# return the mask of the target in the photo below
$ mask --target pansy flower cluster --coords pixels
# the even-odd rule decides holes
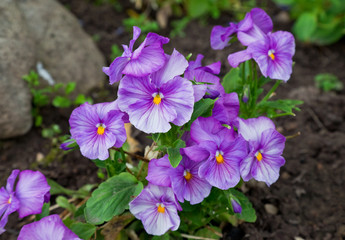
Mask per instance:
[[[240,63],[253,58],[259,66],[260,69],[263,76],[273,79],[277,79],[285,81],[289,80],[292,70],[292,58],[295,52],[295,41],[293,36],[290,32],[282,31],[272,32],[273,28],[273,24],[271,19],[262,9],[254,8],[248,13],[246,15],[244,19],[238,23],[229,23],[229,27],[215,26],[212,31],[211,36],[211,47],[214,49],[220,50],[229,45],[229,42],[235,33],[243,46],[247,47],[245,50],[231,54],[228,57],[229,64],[233,67],[237,67]]]
[[[17,170],[13,170],[7,181],[6,187],[2,187],[0,190],[0,234],[5,231],[5,225],[7,224],[8,218],[10,214],[16,211],[18,212],[20,218],[22,218],[33,214],[37,214],[41,213],[44,202],[49,202],[50,198],[50,188],[44,175],[38,171],[24,170],[23,171]]]
[[[86,103],[75,109],[69,118],[71,138],[60,146],[65,150],[75,149],[78,144],[81,154],[107,169],[108,179],[97,188],[86,203],[84,212],[86,221],[96,225],[104,223],[127,210],[139,220],[148,234],[162,235],[170,230],[174,231],[179,228],[184,204],[202,207],[202,203],[216,190],[225,193],[228,205],[224,209],[231,209],[232,213],[241,216],[243,208],[248,207],[239,196],[232,191],[242,183],[253,179],[264,182],[269,186],[278,180],[280,168],[285,164],[283,154],[286,138],[276,130],[274,123],[269,117],[271,113],[280,110],[270,108],[267,102],[278,85],[274,86],[257,104],[262,90],[257,76],[255,64],[259,66],[264,82],[274,79],[286,81],[290,78],[295,45],[293,36],[287,32],[272,32],[273,26],[271,19],[263,10],[256,8],[250,11],[240,23],[230,23],[228,27],[217,26],[213,28],[211,35],[211,47],[220,50],[227,46],[235,34],[246,49],[228,56],[229,63],[235,70],[240,64],[242,71],[236,77],[241,80],[240,88],[225,87],[226,81],[221,82],[219,76],[221,63],[217,62],[206,65],[201,64],[204,56],[199,54],[191,61],[175,49],[168,55],[162,47],[170,40],[155,33],[149,33],[141,44],[134,50],[134,45],[141,32],[140,28],[133,27],[133,38],[128,45],[123,45],[124,53],[112,62],[110,66],[103,68],[103,72],[108,75],[110,84],[118,83],[117,99],[112,102],[91,105]],[[40,191],[36,200],[27,198],[26,189],[31,188],[30,181],[24,183],[21,179],[31,172],[22,171],[15,191],[13,185],[18,172],[14,172],[9,179],[8,186],[0,190],[0,232],[6,222],[9,214],[18,210],[21,217],[39,212],[34,206],[42,207],[44,195],[49,191],[49,186]],[[125,123],[130,123],[138,129],[152,136],[157,157],[150,159],[136,155],[130,155],[147,162],[141,162],[137,170],[130,164],[126,163],[127,158],[123,146],[126,141]],[[80,239],[64,226],[58,216],[52,215],[24,227],[18,239],[25,239],[25,235],[40,240],[44,230],[48,239],[55,235],[63,239]],[[243,62],[250,60],[249,71]],[[288,112],[280,115],[292,115]]]

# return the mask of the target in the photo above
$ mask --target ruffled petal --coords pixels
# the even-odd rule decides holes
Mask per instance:
[[[160,90],[164,97],[162,100],[161,104],[164,108],[169,109],[174,109],[177,115],[175,119],[171,122],[176,125],[181,126],[189,121],[193,112],[194,100],[194,93],[193,86],[191,82],[183,78],[179,77],[175,77],[175,78],[167,82],[161,86]]]
[[[137,78],[135,77],[125,76],[122,81],[121,81],[119,86],[117,103],[120,110],[126,112],[127,114],[129,110],[129,106],[137,102],[147,101],[151,101],[151,103],[153,99],[152,94],[154,94],[157,90],[153,83],[152,85],[149,77]]]
[[[239,108],[240,107],[237,93],[233,92],[235,93],[225,94],[221,96],[215,103],[213,110],[212,116],[221,122],[221,123],[230,125],[238,116]]]
[[[43,205],[45,199],[44,198],[47,192],[49,192],[50,188],[45,177],[42,173],[38,171],[25,170],[20,173],[18,182],[16,186],[16,196],[20,202],[20,206],[18,211],[20,219],[29,215],[41,213]]]
[[[252,167],[251,173],[254,179],[265,182],[268,186],[269,186],[275,182],[276,182],[279,177],[279,175],[280,167],[284,165],[285,163],[285,159],[281,156],[276,156],[272,157],[268,155],[265,156],[263,153],[263,157],[261,161],[254,161]]]
[[[182,150],[185,155],[192,160],[198,162],[206,160],[210,157],[210,152],[204,148],[198,145],[192,145],[194,146],[187,147]],[[210,143],[209,141],[208,143]],[[212,141],[211,143],[213,143]]]
[[[111,64],[109,67],[103,67],[103,72],[107,75],[109,76],[109,80],[110,84],[114,84],[116,82],[120,81],[122,77],[123,71],[128,63],[130,59],[127,57],[117,57]]]
[[[65,226],[59,216],[55,214],[55,215],[48,216],[43,218],[39,221],[28,224],[22,227],[17,240],[26,240],[30,239],[41,240],[63,240],[67,239],[72,240],[80,240],[80,238]]]
[[[106,127],[106,131],[111,134],[115,137],[115,143],[111,142],[112,145],[116,147],[121,147],[126,140],[127,138],[126,131],[124,126],[123,115],[125,115],[121,112],[116,110],[111,110],[113,111],[108,112],[107,116],[103,119],[103,121]],[[109,140],[112,141],[112,140],[113,139]]]
[[[228,189],[237,185],[240,180],[240,177],[238,164],[235,164],[231,161],[226,160],[222,163],[218,164],[215,158],[214,158],[205,162],[200,166],[199,171],[198,173],[200,177],[206,179],[211,185],[224,190]]]
[[[174,49],[172,54],[169,58],[168,56],[168,60],[166,63],[160,70],[153,74],[152,75],[152,82],[158,86],[160,86],[177,76],[178,76],[184,73],[184,72],[188,66],[188,62],[183,55],[179,53],[176,49]]]
[[[219,121],[212,117],[205,118],[201,117],[199,117],[199,118],[195,120],[191,126],[191,137],[195,142],[199,143],[205,141],[217,141],[218,137],[216,137],[216,134],[220,131],[224,129],[226,127],[223,127]]]
[[[161,46],[161,45],[156,44],[144,48],[141,50],[137,57],[130,60],[123,70],[122,73],[128,75],[138,77],[143,77],[155,72],[161,68],[162,68],[165,63],[166,59],[164,52],[164,51]]]
[[[232,66],[234,68],[238,67],[239,64],[248,60],[252,58],[252,54],[246,50],[244,50],[228,55],[228,61],[231,67]]]
[[[165,156],[159,159],[153,159],[149,162],[148,169],[148,173],[146,179],[147,180],[151,183],[156,185],[170,187],[171,185],[170,174],[172,167],[169,160],[168,155],[165,155]]]
[[[285,146],[285,142],[286,140],[284,136],[274,129],[268,129],[262,132],[261,141],[261,151],[266,155],[281,155],[283,152]]]
[[[16,169],[14,170],[13,170],[11,174],[8,178],[7,181],[6,190],[10,193],[14,191],[14,185],[18,175],[20,172],[20,170]],[[1,213],[0,215],[1,217]]]
[[[269,118],[262,116],[261,117],[248,119],[245,120],[240,118],[238,120],[239,125],[238,128],[238,132],[244,139],[248,141],[251,140],[259,142],[261,141],[261,133],[268,129],[275,129],[275,126],[273,122]]]
[[[232,35],[237,32],[237,25],[231,22],[229,27],[215,26],[213,28],[210,37],[210,41],[212,49],[217,50],[221,50],[230,45],[229,42],[231,39],[231,35]]]

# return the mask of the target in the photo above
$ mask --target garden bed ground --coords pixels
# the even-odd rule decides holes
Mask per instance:
[[[287,163],[282,167],[280,179],[269,188],[263,184],[255,182],[246,183],[243,190],[252,202],[257,212],[257,221],[253,223],[244,223],[236,227],[226,226],[223,230],[225,239],[330,239],[345,239],[345,102],[345,91],[334,93],[324,93],[314,87],[313,77],[319,73],[334,73],[345,83],[345,41],[343,40],[329,47],[319,47],[307,45],[297,42],[294,71],[291,79],[278,90],[277,95],[286,98],[296,98],[305,101],[301,112],[297,112],[296,117],[290,117],[276,121],[279,130],[286,136],[301,132],[300,136],[287,140],[284,155]],[[13,168],[26,169],[35,166],[48,177],[58,181],[61,185],[76,189],[87,183],[98,182],[96,168],[93,163],[76,152],[64,156],[58,161],[54,161],[47,166],[38,163],[42,155],[47,156],[51,147],[51,140],[42,138],[39,129],[33,128],[29,133],[21,137],[0,142],[0,183],[2,187]],[[98,38],[97,44],[108,60],[111,52],[110,48],[112,44],[127,44],[131,36],[123,30],[122,20],[127,17],[125,13],[119,13],[107,6],[95,6],[84,0],[59,0],[64,4],[77,16],[87,33]],[[171,52],[174,47],[185,55],[191,52],[195,55],[201,53],[205,55],[205,64],[221,60],[223,74],[230,68],[226,60],[227,54],[236,50],[236,46],[228,48],[224,51],[213,51],[209,45],[209,37],[213,25],[225,25],[232,20],[230,15],[223,15],[219,20],[210,20],[207,25],[194,21],[189,24],[184,38],[177,37],[168,44],[167,52]],[[51,107],[43,110],[45,125],[56,123],[68,134],[68,118],[72,109],[57,110]],[[273,6],[269,12],[274,21],[275,30],[291,30],[291,24],[284,21],[284,15]],[[94,90],[91,95],[96,101],[113,100],[115,96],[115,88],[110,86],[105,82],[105,90]],[[0,239],[16,239],[19,229],[15,214],[7,226],[8,231],[0,236]],[[138,136],[143,148],[147,142],[146,137]],[[162,30],[161,35],[167,35],[169,30]]]

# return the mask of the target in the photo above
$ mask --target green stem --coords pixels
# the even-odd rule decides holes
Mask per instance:
[[[266,102],[270,97],[274,91],[275,91],[282,81],[280,80],[278,80],[266,95],[261,101],[261,103]]]

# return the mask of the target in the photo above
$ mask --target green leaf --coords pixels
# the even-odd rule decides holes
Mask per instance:
[[[56,96],[53,100],[52,104],[54,104],[52,105],[58,108],[65,108],[70,107],[72,103],[71,102],[68,98],[61,96]]]
[[[76,207],[72,204],[68,202],[68,199],[62,196],[58,196],[56,199],[56,203],[61,207],[65,209],[66,209],[73,214],[75,213],[76,209]]]
[[[76,86],[76,83],[74,82],[70,82],[66,85],[65,90],[66,95],[68,95],[74,91]]]
[[[169,240],[170,238],[168,233],[165,234],[161,236],[153,236],[152,240]]]
[[[94,234],[96,230],[96,226],[92,225],[93,224],[78,222],[74,222],[70,227],[71,231],[72,231],[82,239],[86,240],[90,239],[93,234]]]
[[[240,68],[232,68],[224,77],[222,83],[223,86],[226,93],[230,93],[235,92],[240,93],[242,90],[242,80],[240,76]]]
[[[299,40],[304,41],[309,41],[311,37],[316,29],[317,25],[317,17],[315,14],[307,12],[306,12],[301,15],[298,18],[296,22],[293,27],[293,30]]]
[[[179,139],[174,142],[173,147],[167,149],[167,152],[169,156],[169,160],[172,166],[175,168],[177,167],[182,159],[182,155],[180,153],[180,149],[185,147],[186,145],[184,141],[180,139]]]
[[[212,110],[214,106],[215,100],[208,98],[204,99],[202,99],[194,104],[194,108],[193,113],[190,120],[187,125],[187,126],[191,127],[190,126],[197,118],[201,116],[204,117],[208,117],[212,115]]]
[[[316,84],[316,86],[326,92],[334,90],[339,91],[343,89],[343,84],[338,78],[338,77],[332,74],[328,73],[323,73],[315,76],[314,80]]]
[[[278,110],[282,111],[287,114],[284,115],[292,115],[294,116],[293,110],[300,111],[300,110],[301,109],[296,106],[299,105],[303,104],[303,101],[298,100],[284,99],[280,99],[280,100],[260,102],[257,106],[258,109],[260,113],[267,113],[267,116],[271,118],[276,114],[279,113]]]
[[[41,115],[37,115],[35,119],[35,127],[37,127],[41,126],[43,121],[43,117]]]
[[[51,203],[44,203],[42,209],[41,213],[36,215],[36,221],[38,221],[47,216],[48,216],[50,211],[49,212],[50,204]]]
[[[79,105],[83,104],[87,102],[90,104],[94,103],[93,102],[92,98],[88,97],[84,97],[86,96],[82,94],[80,94],[75,98],[74,103],[74,105]]]
[[[211,226],[210,228],[214,229],[213,230],[212,232],[212,230],[207,228],[203,228],[197,231],[195,234],[197,236],[203,237],[209,239],[219,239],[219,236],[214,232],[217,232],[221,234],[221,229],[217,227]]]
[[[240,192],[235,189],[229,189],[228,191],[230,195],[229,196],[229,202],[231,197],[237,198],[235,199],[238,200],[242,208],[242,212],[239,214],[235,214],[238,218],[248,222],[255,222],[257,217],[256,216],[255,210],[252,205],[248,198],[241,192]],[[231,208],[230,206],[229,211],[231,211],[233,215],[233,212],[232,207]]]
[[[114,216],[122,214],[128,207],[128,205],[137,189],[138,188],[142,188],[142,184],[140,184],[134,176],[128,173],[121,173],[120,175],[114,176],[110,178],[106,181],[100,184],[98,188],[93,192],[91,198],[87,202],[85,210],[85,217],[88,223],[96,224],[98,225],[110,220]]]
[[[209,8],[209,5],[208,0],[187,0],[187,10],[188,14],[190,17],[195,18],[199,17],[207,13]]]
[[[85,193],[85,189],[87,188],[90,188],[90,185],[94,187],[95,185],[88,184],[82,187],[81,190],[76,191],[65,188],[53,180],[51,179],[47,179],[49,186],[51,187],[50,192],[51,195],[56,195],[63,194],[71,196],[77,198],[84,198],[88,196],[89,196],[89,192]]]

